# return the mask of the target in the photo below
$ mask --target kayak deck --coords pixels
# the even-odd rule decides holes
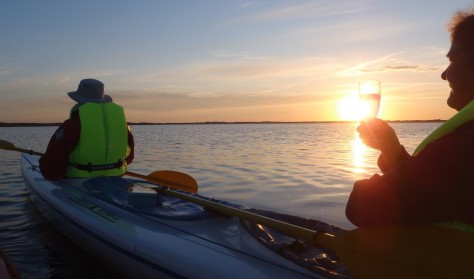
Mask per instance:
[[[308,243],[283,235],[274,230],[249,222],[221,214],[190,202],[160,194],[153,190],[157,185],[142,180],[113,177],[104,177],[89,179],[70,179],[53,182],[45,180],[37,167],[37,156],[22,154],[22,171],[31,193],[33,202],[48,219],[66,235],[107,264],[118,271],[135,278],[282,278],[352,278],[346,268],[333,256]],[[340,229],[319,221],[267,211],[246,208],[230,203],[192,194],[200,197],[311,229],[324,231],[336,234]]]
[[[146,181],[113,177],[100,177],[89,180],[84,183],[85,187],[109,201],[125,207],[151,218],[170,219],[177,221],[192,221],[216,218],[222,218],[221,214],[206,209],[193,203],[159,194],[151,188],[154,184]],[[336,256],[316,248],[310,244],[286,236],[274,230],[245,220],[241,220],[242,225],[262,244],[276,253],[302,266],[311,271],[333,278],[350,278],[348,270],[342,264],[335,260]],[[322,231],[336,235],[342,229],[320,221],[269,211],[246,208],[239,205],[206,197],[201,195],[187,193],[190,195],[197,196],[202,199],[208,199],[225,205],[234,207],[274,219],[317,231]],[[147,208],[143,205],[152,205]]]

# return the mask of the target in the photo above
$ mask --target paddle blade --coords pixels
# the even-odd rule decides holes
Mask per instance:
[[[414,227],[396,227],[389,226],[373,228],[361,228],[346,232],[326,241],[325,236],[317,237],[316,243],[326,248],[333,250],[356,278],[402,278],[406,279],[423,278],[472,278],[474,271],[472,264],[472,252],[474,248],[474,234],[432,226]]]
[[[198,185],[195,179],[188,174],[176,171],[166,170],[156,171],[151,173],[147,176],[147,180],[154,182],[160,185],[189,192],[193,193],[197,193],[198,189]]]
[[[44,154],[39,152],[16,147],[15,145],[10,142],[4,140],[0,140],[0,149],[15,151],[21,152],[24,153],[28,153],[28,154],[41,156]]]
[[[156,171],[151,173],[147,176],[132,172],[128,171],[127,170],[126,174],[131,176],[141,178],[159,185],[171,188],[193,193],[197,193],[198,187],[196,180],[189,175],[181,172],[166,170],[162,170],[160,171]]]
[[[16,147],[10,142],[4,140],[0,140],[0,148],[6,150],[16,150]]]

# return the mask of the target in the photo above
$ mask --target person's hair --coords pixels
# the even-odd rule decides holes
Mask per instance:
[[[471,61],[474,61],[474,7],[465,10],[461,10],[456,12],[453,16],[448,26],[448,30],[451,36],[451,42],[456,41],[465,52],[468,56]]]

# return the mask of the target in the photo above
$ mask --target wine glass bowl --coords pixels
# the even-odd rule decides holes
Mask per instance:
[[[381,82],[378,80],[363,80],[359,82],[359,100],[361,104],[362,108],[362,118],[365,119],[373,118],[377,117],[380,105],[381,95]]]

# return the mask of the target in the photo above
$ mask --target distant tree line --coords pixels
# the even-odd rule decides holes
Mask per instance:
[[[355,122],[353,121],[311,121],[291,122],[277,121],[243,122],[230,122],[210,121],[208,122],[197,122],[175,123],[165,123],[143,122],[129,122],[128,125],[191,125],[214,124],[286,124],[309,123],[336,123]],[[0,127],[24,127],[47,126],[58,126],[62,123],[14,123],[0,122]],[[388,120],[388,122],[400,122],[404,123],[415,122],[445,122],[445,120],[439,119],[434,119],[432,120]]]

